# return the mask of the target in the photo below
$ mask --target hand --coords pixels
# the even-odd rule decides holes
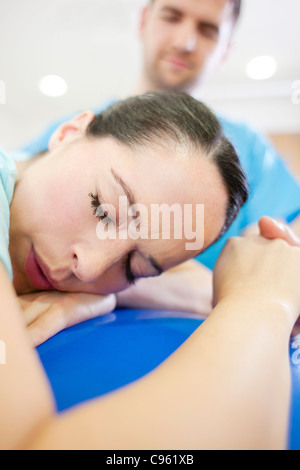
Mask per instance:
[[[41,292],[17,297],[22,310],[29,335],[34,347],[39,345],[62,330],[69,327],[92,318],[109,313],[116,308],[116,299],[115,295],[104,296],[79,293],[64,293],[55,291],[49,292]]]
[[[293,327],[300,313],[300,291],[299,287],[300,277],[300,248],[292,247],[285,241],[281,239],[269,240],[260,236],[252,236],[241,238],[232,238],[226,245],[216,265],[214,272],[214,302],[216,303],[225,298],[242,298],[245,302],[262,303],[271,301],[279,303],[287,309]],[[283,228],[278,227],[277,235],[281,234],[283,239],[293,241],[293,236]],[[267,230],[264,224],[270,224],[264,220],[261,226],[263,232]],[[269,233],[270,237],[276,233]]]
[[[281,238],[287,242],[292,246],[300,247],[300,240],[290,227],[282,223],[277,222],[272,219],[268,217],[265,217],[260,220],[259,225],[261,235],[269,239]],[[292,335],[293,337],[300,334],[300,320],[299,318],[293,330]]]

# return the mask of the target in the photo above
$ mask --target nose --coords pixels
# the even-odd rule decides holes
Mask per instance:
[[[73,249],[73,255],[72,270],[74,275],[83,283],[91,283],[96,281],[110,268],[124,258],[129,251],[126,247],[127,246],[119,244],[121,245],[111,247],[107,246],[97,250],[92,247],[82,246],[84,245],[78,246]]]
[[[180,27],[176,32],[175,38],[173,43],[174,47],[184,53],[187,53],[195,51],[197,44],[197,33],[195,30],[194,25],[193,25],[189,23],[183,23]]]

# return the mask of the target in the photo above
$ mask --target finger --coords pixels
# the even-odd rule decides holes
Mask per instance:
[[[65,309],[64,314],[67,326],[68,327],[73,326],[79,323],[96,317],[102,315],[104,315],[112,311],[116,308],[116,296],[112,294],[105,296],[100,296],[85,294],[84,297],[84,302],[82,299],[72,308]]]
[[[109,313],[116,307],[116,299],[114,295],[110,295],[103,297],[99,297],[86,295],[84,304],[77,305],[72,308],[64,309],[62,305],[58,305],[56,304],[52,306],[32,323],[28,326],[27,331],[34,347],[36,347],[43,343],[56,334],[65,329],[92,318]]]
[[[66,327],[64,316],[62,312],[57,306],[49,307],[49,310],[39,317],[32,323],[27,327],[27,332],[29,336],[32,343],[33,347],[36,347],[43,343],[53,336]]]
[[[273,219],[269,217],[263,217],[259,222],[260,233],[263,237],[271,240],[280,238],[288,243],[292,246],[300,246],[300,241],[299,239],[288,226]]]
[[[25,325],[28,326],[34,321],[42,314],[44,314],[51,305],[52,304],[46,304],[43,300],[39,300],[35,298],[32,301],[30,298],[26,299],[22,298],[19,298],[19,303],[21,307],[22,311],[22,316],[25,322]]]

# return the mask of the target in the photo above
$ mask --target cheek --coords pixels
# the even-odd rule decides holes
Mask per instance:
[[[172,44],[172,38],[169,32],[165,30],[162,32],[162,28],[158,25],[154,25],[153,28],[149,29],[147,33],[146,44],[147,44],[146,49],[147,54],[144,56],[146,57],[150,56],[152,59],[156,59],[163,54],[166,49]]]
[[[118,264],[112,267],[105,272],[94,285],[87,285],[83,287],[86,288],[86,292],[95,294],[104,295],[113,294],[124,290],[129,287],[125,277],[125,272],[122,267],[122,263],[118,263]]]
[[[89,208],[89,202],[88,195],[75,184],[59,177],[55,178],[44,179],[40,188],[36,188],[36,192],[30,192],[28,204],[28,211],[30,212],[32,221],[32,228],[39,233],[47,231],[48,233],[61,234],[65,235],[70,231],[74,231],[80,222],[84,223],[86,219],[91,213],[88,212]]]

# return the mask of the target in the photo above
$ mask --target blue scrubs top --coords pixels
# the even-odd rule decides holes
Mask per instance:
[[[0,259],[12,281],[12,268],[8,249],[9,245],[9,232],[10,214],[9,207],[12,200],[16,178],[16,166],[13,160],[6,155],[0,147]]]
[[[250,189],[250,197],[248,202],[241,210],[237,218],[231,227],[221,239],[196,259],[209,268],[213,268],[218,257],[227,240],[234,236],[241,236],[246,228],[257,223],[262,216],[268,216],[282,219],[290,224],[300,213],[300,187],[287,168],[285,164],[267,140],[244,124],[234,122],[221,117],[220,121],[225,134],[235,147],[248,178]],[[43,134],[13,156],[17,159],[29,158],[33,155],[47,150],[50,137],[57,127],[69,118],[65,118],[52,124]],[[116,100],[110,100],[94,111],[99,113],[114,103]]]

